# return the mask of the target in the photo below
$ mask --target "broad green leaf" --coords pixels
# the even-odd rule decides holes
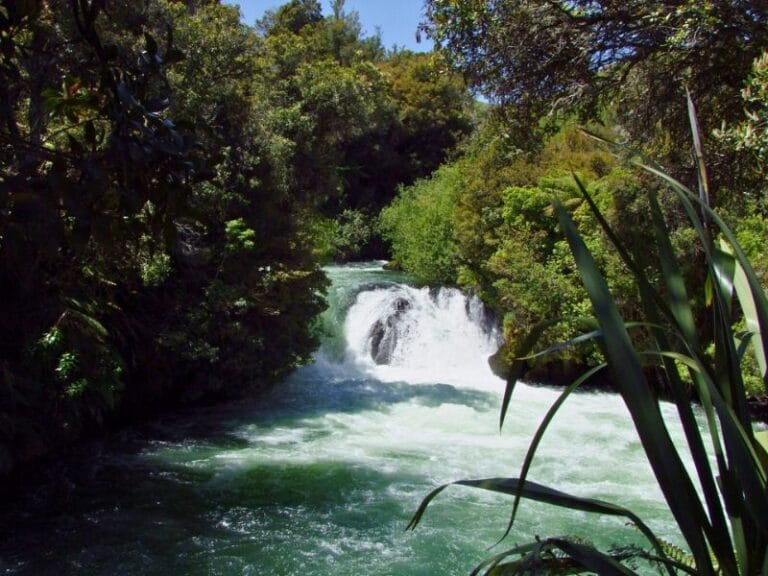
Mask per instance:
[[[703,490],[712,527],[708,532],[711,546],[721,555],[729,558],[723,562],[733,564],[734,559],[730,557],[731,543],[728,538],[728,530],[720,499],[706,451],[686,393],[682,389],[682,384],[677,376],[676,367],[668,361],[680,361],[691,368],[694,381],[700,379],[696,373],[702,371],[700,362],[688,355],[681,354],[678,358],[671,356],[664,356],[664,364],[670,377],[670,381],[678,412]],[[655,235],[658,248],[662,274],[666,287],[671,310],[685,346],[695,356],[701,356],[700,344],[687,290],[675,256],[669,235],[656,194],[649,190],[648,195]],[[707,395],[701,395],[717,453],[721,454],[717,429],[711,404],[706,401]],[[666,336],[663,332],[656,331],[657,343],[662,350],[669,349]],[[649,301],[645,303],[646,314],[653,317],[656,313]],[[722,456],[718,461],[724,463]]]
[[[752,432],[748,413],[744,404],[743,386],[736,398],[738,405],[732,406],[722,399],[720,390],[712,379],[705,378],[714,408],[717,414],[729,462],[727,470],[722,470],[720,479],[729,510],[733,514],[750,517],[764,538],[768,537],[768,496],[766,492],[765,472],[760,466],[756,466],[757,458],[751,438]],[[741,249],[733,233],[720,217],[684,186],[668,175],[654,168],[639,164],[644,169],[656,175],[668,183],[677,196],[698,234],[711,266],[716,266],[708,235],[691,203],[696,201],[720,230],[733,249],[734,255],[745,272],[751,294],[755,301],[758,321],[763,334],[768,323],[768,305],[765,294],[748,260]],[[716,323],[716,350],[728,350],[724,355],[726,362],[730,353],[735,360],[736,352],[729,326],[721,321]],[[720,369],[718,373],[727,375],[730,387],[734,381],[738,385],[741,378],[740,370],[731,361],[726,370]],[[725,302],[719,283],[714,283],[715,305],[722,312],[731,305]],[[768,344],[764,339],[761,344],[764,349]]]
[[[768,430],[763,430],[755,433],[755,438],[757,442],[757,452],[760,459],[765,469],[768,470]]]
[[[684,354],[672,351],[647,350],[645,351],[639,351],[639,354],[646,356],[654,356],[670,358],[685,365],[696,372],[701,372],[702,368],[697,360]]]
[[[735,261],[735,270],[733,278],[733,285],[742,311],[745,319],[747,330],[752,333],[753,339],[756,335],[754,350],[761,374],[765,382],[768,381],[768,365],[766,361],[765,349],[760,344],[764,339],[763,335],[760,328],[760,323],[757,309],[757,305],[750,289],[749,282],[744,270],[738,261]],[[733,253],[733,249],[725,240],[720,239],[720,247],[722,251],[731,254]]]
[[[694,103],[688,88],[686,88],[687,105],[694,148],[700,199],[703,205],[710,206],[710,201],[709,184],[704,156],[701,136],[701,132]],[[706,227],[709,220],[705,212],[703,215],[703,221]]]
[[[520,359],[530,352],[548,328],[556,325],[562,321],[559,320],[548,320],[537,324],[520,344],[515,351],[515,357],[519,359],[513,362],[507,374],[505,390],[501,405],[500,414],[499,427],[502,429],[508,408],[516,383],[524,374],[527,366],[524,360]]]
[[[684,288],[680,283],[681,277],[656,196],[649,191],[648,197],[652,210],[652,219],[662,264],[662,271],[673,309],[668,308],[665,300],[660,297],[643,271],[634,262],[584,187],[577,179],[577,183],[594,216],[635,278],[638,286],[643,309],[650,324],[660,326],[663,318],[676,327],[676,335],[693,357],[697,356],[698,342]],[[680,378],[674,361],[667,357],[662,357],[670,387],[703,490],[712,527],[704,525],[711,543],[720,556],[726,556],[725,563],[735,566],[735,558],[730,557],[732,548],[728,536],[729,532],[723,511],[719,493],[685,386]],[[710,396],[707,389],[700,396],[707,414],[713,439],[717,439],[718,431],[712,406],[705,400]],[[662,350],[671,348],[667,332],[664,328],[651,328],[657,343]],[[719,441],[714,441],[715,451],[721,453]],[[723,464],[721,470],[727,470],[723,457],[717,460]]]
[[[671,311],[683,336],[684,340],[698,349],[699,345],[693,313],[683,277],[678,265],[656,194],[649,192],[648,197],[651,208],[651,215],[654,226],[655,236],[659,252],[662,274],[666,287]]]

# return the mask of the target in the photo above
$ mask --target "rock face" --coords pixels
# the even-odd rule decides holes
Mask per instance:
[[[400,338],[408,332],[408,328],[402,326],[401,319],[404,313],[411,309],[412,303],[408,300],[404,298],[397,298],[392,303],[392,312],[388,314],[384,320],[378,320],[371,328],[369,335],[371,358],[378,364],[389,364],[391,360]]]

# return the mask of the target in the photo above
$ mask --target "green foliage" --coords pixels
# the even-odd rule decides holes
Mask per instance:
[[[321,3],[316,0],[291,0],[277,9],[269,12],[261,19],[257,26],[268,33],[273,34],[284,32],[295,34],[299,34],[305,27],[322,22],[323,19]]]
[[[429,284],[455,284],[458,267],[458,253],[456,241],[453,234],[453,210],[461,183],[458,170],[454,167],[443,167],[428,180],[420,180],[413,185],[403,189],[393,203],[381,212],[381,225],[384,238],[390,242],[395,261],[420,281]]]
[[[370,240],[373,233],[371,218],[362,212],[348,209],[341,213],[334,223],[331,243],[334,260],[343,262],[358,258]]]
[[[337,6],[334,16],[323,19],[302,17],[300,26],[281,24],[286,9],[297,10],[300,3],[293,3],[270,14],[260,23],[264,47],[258,70],[268,104],[267,123],[281,137],[288,163],[296,168],[289,175],[293,189],[312,192],[310,199],[327,217],[336,218],[347,209],[375,214],[394,197],[398,185],[426,176],[444,160],[448,152],[470,128],[468,95],[466,89],[456,76],[449,74],[429,55],[400,52],[385,56],[377,37],[363,38],[356,14],[344,12],[343,3]]]
[[[284,185],[287,166],[267,147],[278,139],[264,127],[264,115],[254,82],[259,42],[256,33],[240,24],[238,10],[212,2],[191,6],[160,0],[140,5],[110,5],[108,15],[101,2],[45,3],[37,13],[9,13],[11,36],[4,36],[3,69],[11,74],[0,90],[0,201],[1,369],[0,442],[4,456],[0,472],[77,437],[83,430],[98,428],[106,420],[150,413],[173,403],[239,394],[255,382],[267,383],[308,358],[316,342],[306,322],[322,309],[321,290],[325,283],[311,255],[303,247],[300,207],[286,204],[293,192]],[[271,337],[279,350],[267,349]]]
[[[745,108],[745,118],[740,122],[730,127],[725,126],[720,130],[716,132],[716,136],[738,151],[747,156],[747,166],[743,168],[754,172],[757,179],[761,185],[762,199],[768,184],[768,145],[768,52],[764,52],[754,60],[751,74],[747,79],[741,93],[742,98]]]
[[[397,119],[389,138],[402,164],[396,182],[407,184],[431,174],[446,160],[447,154],[471,132],[473,109],[466,86],[459,76],[449,69],[443,59],[434,54],[420,54],[407,51],[394,52],[379,66],[390,84],[390,88],[397,110]]]
[[[707,110],[705,124],[712,118],[725,119],[741,115],[736,98],[753,60],[768,44],[765,10],[759,2],[708,1],[666,2],[534,2],[522,4],[511,1],[431,0],[427,2],[426,32],[449,52],[449,56],[481,90],[514,107],[511,113],[529,128],[537,124],[536,120],[553,109],[576,111],[592,116],[599,110],[595,104],[617,97],[624,107],[626,118],[638,134],[651,132],[658,122],[674,124],[679,133],[687,128],[687,114],[679,96],[687,85],[701,108]]]
[[[361,38],[359,25],[353,17],[322,19],[315,16],[289,19],[294,23],[285,27],[282,18],[294,10],[306,10],[310,4],[294,2],[267,16],[260,25],[263,35],[264,48],[256,62],[258,79],[267,106],[265,112],[266,125],[282,140],[286,163],[291,167],[288,177],[290,188],[302,193],[316,206],[335,213],[343,210],[346,182],[352,169],[345,156],[345,149],[357,140],[385,131],[392,118],[392,109],[384,79],[374,64],[368,42]]]
[[[256,247],[255,241],[256,235],[255,231],[247,227],[243,218],[239,218],[225,222],[225,230],[226,240],[225,249],[229,252],[233,253],[253,251]]]
[[[69,379],[77,367],[77,354],[70,352],[64,352],[59,358],[55,371],[59,377],[63,380]]]
[[[138,249],[136,253],[136,260],[139,270],[139,275],[144,286],[149,287],[156,287],[160,286],[171,277],[173,270],[172,257],[161,246],[157,246],[155,240],[145,234],[140,237]]]

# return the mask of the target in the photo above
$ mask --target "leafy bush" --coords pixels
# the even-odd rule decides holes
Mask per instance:
[[[768,52],[763,52],[753,63],[752,71],[741,94],[746,110],[746,119],[733,126],[725,127],[714,134],[737,150],[745,153],[751,161],[749,165],[763,184],[763,194],[765,194],[765,187],[768,182],[768,119]]]
[[[391,244],[393,256],[396,262],[422,282],[432,284],[455,284],[458,270],[458,249],[453,230],[454,208],[461,184],[460,173],[456,167],[448,166],[440,169],[429,179],[417,181],[414,185],[402,189],[394,202],[383,210],[380,217],[383,237]]]
[[[335,260],[343,262],[358,258],[372,237],[373,232],[371,222],[371,218],[361,211],[348,209],[342,212],[336,220],[332,245]]]

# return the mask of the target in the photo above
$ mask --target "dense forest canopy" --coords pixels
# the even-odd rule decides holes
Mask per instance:
[[[741,116],[738,94],[743,87],[753,61],[768,46],[765,33],[768,17],[764,1],[735,2],[729,1],[651,2],[631,1],[565,2],[502,0],[429,0],[427,32],[445,48],[453,61],[478,88],[501,103],[514,107],[514,114],[532,121],[554,109],[577,111],[586,116],[595,114],[599,106],[619,97],[625,121],[634,116],[634,121],[626,123],[635,137],[643,134],[658,122],[683,122],[681,96],[687,87],[704,116],[730,121]]]
[[[463,83],[430,54],[386,53],[377,37],[363,37],[357,16],[337,0],[330,15],[323,14],[317,1],[294,0],[266,14],[253,29],[241,23],[238,9],[212,1],[149,1],[43,0],[0,4],[0,215],[0,472],[88,432],[158,411],[165,406],[223,398],[264,386],[308,359],[318,343],[312,320],[322,309],[325,279],[318,265],[330,258],[351,258],[365,251],[383,253],[370,219],[395,195],[397,186],[430,174],[471,127],[471,103]]]

